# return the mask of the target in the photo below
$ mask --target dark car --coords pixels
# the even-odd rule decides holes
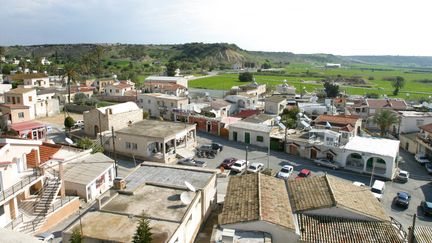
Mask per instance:
[[[432,216],[432,202],[422,201],[420,205],[423,210],[424,214],[428,216]]]
[[[195,160],[192,158],[187,158],[179,160],[178,159],[178,164],[191,166],[202,167],[206,167],[206,163],[203,161]]]
[[[224,160],[223,161],[220,166],[221,166],[225,169],[230,169],[231,167],[237,160],[236,158],[228,158]]]
[[[309,177],[311,174],[310,170],[306,169],[302,169],[297,176],[296,179],[299,179]]]
[[[428,173],[431,174],[432,174],[432,162],[429,162],[425,164],[425,167]]]
[[[396,205],[404,208],[408,208],[410,200],[411,200],[411,195],[409,193],[405,192],[398,192],[394,200]]]
[[[212,143],[211,146],[214,151],[221,152],[223,149],[223,145],[218,143]]]

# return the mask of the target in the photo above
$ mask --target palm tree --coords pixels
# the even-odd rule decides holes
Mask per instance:
[[[71,101],[70,98],[71,94],[70,85],[71,85],[71,81],[75,81],[78,77],[77,69],[76,64],[72,63],[66,63],[64,67],[64,75],[62,76],[67,76],[67,80],[68,98],[68,103],[72,102]]]
[[[373,116],[372,120],[380,129],[380,135],[382,136],[386,135],[391,125],[395,124],[399,122],[399,118],[395,115],[397,114],[389,110],[381,110]]]

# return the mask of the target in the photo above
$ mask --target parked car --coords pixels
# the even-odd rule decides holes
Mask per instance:
[[[221,152],[223,149],[223,145],[218,143],[212,143],[211,145],[214,151]]]
[[[232,166],[237,160],[236,158],[226,158],[228,159],[224,159],[220,166],[221,166],[225,169],[230,169]]]
[[[415,157],[416,161],[421,164],[423,165],[429,162],[430,162],[428,158],[424,155],[420,154],[416,154]]]
[[[200,152],[211,153],[216,154],[220,151],[219,148],[214,148],[212,144],[205,144],[207,145],[202,145],[196,149]]]
[[[341,166],[336,162],[328,159],[322,158],[320,159],[318,159],[314,160],[315,164],[318,166],[323,166],[334,169],[339,169]]]
[[[264,164],[255,162],[248,166],[247,171],[248,172],[255,173],[259,172],[264,169]]]
[[[74,127],[76,128],[80,128],[84,126],[84,121],[82,120],[77,120],[76,122],[75,120]]]
[[[385,189],[385,184],[384,182],[379,180],[375,180],[375,181],[371,189],[372,192],[376,199],[377,198],[380,202],[383,194]]]
[[[408,171],[400,170],[396,177],[395,178],[396,181],[405,182],[407,182],[409,178],[409,173]]]
[[[239,173],[245,171],[247,167],[249,164],[249,162],[245,160],[239,160],[235,162],[231,167],[231,171],[234,171]]]
[[[354,180],[353,185],[361,187],[365,187],[366,185],[364,183],[356,181],[355,182]]]
[[[39,234],[35,236],[39,241],[46,242],[52,242],[54,239],[55,238],[53,234],[49,232],[46,232]]]
[[[311,175],[311,171],[307,169],[302,169],[297,176],[296,179],[306,178],[310,176]]]
[[[293,166],[288,165],[284,165],[277,174],[276,177],[282,179],[286,179],[284,180],[288,179],[291,174],[292,174],[293,170]]]
[[[423,213],[427,216],[432,216],[432,202],[424,201],[422,201],[420,205],[423,210]]]
[[[405,192],[398,192],[394,200],[395,201],[395,205],[405,208],[408,208],[410,200],[411,200],[411,195],[409,193]]]
[[[194,158],[184,158],[186,159],[182,159],[178,160],[178,164],[191,166],[202,167],[206,167],[206,162],[193,159]]]
[[[429,162],[425,164],[425,167],[428,173],[431,174],[432,174],[432,162]]]

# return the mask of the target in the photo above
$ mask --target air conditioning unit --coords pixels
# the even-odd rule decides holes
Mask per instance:
[[[222,239],[221,239],[223,243],[232,243],[234,242],[235,230],[231,229],[223,229],[222,234]]]

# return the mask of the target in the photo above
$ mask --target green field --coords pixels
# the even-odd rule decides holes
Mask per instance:
[[[406,80],[405,85],[397,97],[408,99],[413,99],[426,98],[432,94],[432,83],[426,83],[418,82],[418,80],[432,79],[432,69],[413,70],[411,69],[392,68],[380,66],[357,66],[348,68],[328,69],[314,67],[303,65],[291,65],[285,69],[286,73],[282,76],[273,76],[261,75],[257,73],[254,74],[255,79],[258,83],[262,83],[270,85],[276,85],[282,83],[283,80],[287,80],[289,84],[295,86],[299,92],[303,87],[309,92],[318,90],[323,88],[322,83],[314,84],[301,82],[303,81],[319,81],[327,76],[334,77],[338,76],[345,77],[350,77],[357,76],[361,77],[366,81],[370,88],[350,86],[342,86],[340,90],[344,90],[348,94],[354,94],[363,95],[366,93],[376,93],[382,95],[386,94],[390,97],[396,97],[392,95],[393,88],[390,81],[385,81],[384,78],[389,77],[402,76]],[[243,85],[245,83],[238,81],[238,74],[223,74],[216,76],[208,77],[190,81],[188,87],[225,90],[229,90],[233,86]],[[369,80],[372,76],[374,80]]]

